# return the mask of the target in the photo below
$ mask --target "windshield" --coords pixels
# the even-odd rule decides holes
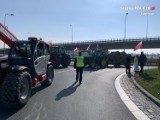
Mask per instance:
[[[51,53],[56,53],[65,54],[65,49],[62,47],[52,47],[51,49]]]
[[[27,58],[31,58],[31,48],[29,43],[18,43],[17,45],[16,43],[12,50],[11,54],[11,58],[23,58],[21,57],[25,58],[23,57]]]
[[[51,49],[51,53],[58,53],[59,51],[58,47],[52,47]]]

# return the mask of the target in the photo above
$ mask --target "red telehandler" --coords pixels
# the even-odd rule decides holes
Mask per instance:
[[[20,108],[25,105],[28,101],[31,95],[32,88],[36,86],[39,82],[42,86],[47,86],[51,85],[54,77],[54,71],[53,64],[49,61],[50,57],[50,52],[49,45],[47,44],[43,41],[36,38],[29,38],[29,40],[21,41],[16,38],[7,28],[0,23],[0,39],[10,47],[10,49],[8,57],[4,57],[0,58],[0,97],[2,105],[7,108]]]

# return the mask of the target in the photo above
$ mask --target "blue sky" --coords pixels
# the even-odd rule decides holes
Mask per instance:
[[[59,42],[72,42],[72,34],[70,24],[73,26],[73,41],[94,40],[100,39],[104,39],[123,38],[124,36],[124,24],[125,14],[128,13],[126,24],[126,37],[129,38],[145,37],[146,35],[147,15],[141,15],[141,13],[150,12],[154,13],[154,15],[149,15],[148,28],[148,36],[160,36],[160,2],[159,0],[24,0],[1,0],[0,9],[0,22],[4,24],[4,17],[5,13],[13,13],[15,16],[7,16],[6,24],[11,31],[20,39],[26,39],[30,36],[40,37],[47,41],[51,40],[56,43]],[[121,7],[126,6],[132,7],[137,6],[146,6],[150,7],[154,6],[157,8],[153,11],[149,10],[122,10]]]

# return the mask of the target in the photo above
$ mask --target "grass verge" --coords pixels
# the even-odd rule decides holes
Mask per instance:
[[[143,76],[138,76],[140,75],[136,73],[134,76],[136,81],[146,90],[151,94],[160,100],[160,71],[159,73],[158,69],[148,69],[150,70],[146,70],[145,69],[144,74]]]

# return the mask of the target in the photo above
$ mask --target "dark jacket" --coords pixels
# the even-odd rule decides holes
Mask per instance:
[[[145,61],[146,63],[147,57],[143,54],[141,54],[138,61],[141,66],[143,64],[144,66]]]
[[[131,57],[132,56],[128,55],[126,57],[126,68],[130,68],[131,61]]]

